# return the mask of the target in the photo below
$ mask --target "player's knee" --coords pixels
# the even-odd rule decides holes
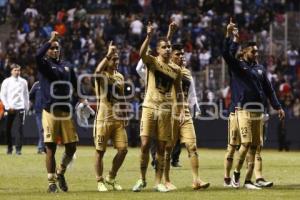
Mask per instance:
[[[56,151],[56,146],[58,146],[54,143],[45,143],[46,151],[47,155],[54,156],[54,155]]]
[[[165,153],[165,147],[162,145],[158,145],[157,148],[157,154],[160,155],[164,155]]]
[[[64,147],[66,148],[65,151],[67,156],[72,157],[73,157],[74,153],[75,153],[77,148],[76,149],[76,144],[75,143],[72,143],[68,144]]]
[[[238,163],[240,164],[238,165],[242,165],[244,163],[244,159],[239,159]]]
[[[260,156],[262,147],[261,145],[258,145],[256,150],[256,154]]]
[[[126,155],[128,153],[128,149],[126,148],[120,148],[119,150],[118,148],[118,153],[124,155]]]
[[[141,138],[141,148],[146,147],[146,148],[150,148],[150,144],[151,142],[149,138],[148,137],[145,137]]]
[[[225,159],[229,162],[233,162],[233,157],[228,157]]]
[[[55,150],[57,145],[54,143],[45,143],[45,147],[48,149],[53,150]]]
[[[251,144],[252,143],[242,143],[241,145],[243,148],[248,150],[250,148]]]
[[[256,152],[258,146],[256,145],[251,145],[250,147],[250,151],[251,150]]]
[[[243,148],[240,148],[239,153],[239,164],[243,164],[244,161],[246,157],[246,155],[250,146],[250,143],[244,143],[240,146]]]
[[[141,146],[141,152],[142,154],[146,154],[149,153],[150,146],[146,144],[142,145]]]
[[[243,143],[242,145],[241,143],[241,148],[239,149],[239,153],[243,155],[243,156],[247,156],[242,154],[246,154],[248,151],[251,145],[251,143]]]
[[[257,146],[258,145],[250,145],[249,152],[249,153],[253,155],[256,154]]]
[[[172,159],[171,158],[171,151],[166,151],[165,155],[165,159],[168,160]]]
[[[233,159],[236,148],[236,145],[231,145],[229,144],[227,148],[227,155],[226,156],[228,161],[232,161]]]
[[[105,150],[96,150],[96,156],[99,158],[103,158],[104,154],[105,154]]]
[[[165,156],[166,160],[170,160],[171,159],[172,149],[173,151],[173,146],[168,146],[170,145],[166,146],[165,152]]]
[[[172,152],[173,147],[174,146],[169,144],[168,145],[167,144],[165,149],[166,153],[171,152]]]
[[[188,151],[188,155],[189,157],[198,156],[197,152],[197,148],[195,143],[186,143],[186,147]]]

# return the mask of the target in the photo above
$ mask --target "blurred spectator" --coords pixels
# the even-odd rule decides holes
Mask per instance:
[[[295,100],[293,107],[293,111],[294,117],[299,118],[300,116],[300,100],[298,96]]]
[[[76,7],[76,9],[74,13],[74,19],[77,20],[81,21],[85,20],[87,16],[87,12],[85,8],[84,9],[83,5],[77,2]]]
[[[131,43],[134,43],[133,46],[136,46],[136,42],[139,42],[141,40],[141,36],[143,28],[144,27],[142,22],[134,15],[132,17],[132,22],[130,23],[131,35]]]
[[[7,6],[7,0],[0,0],[0,24],[4,24],[6,22]]]
[[[287,51],[288,64],[289,66],[287,67],[289,67],[288,71],[291,76],[292,76],[293,80],[296,78],[296,65],[299,54],[295,46],[292,46],[290,50]]]
[[[62,36],[64,36],[67,30],[66,26],[65,25],[62,21],[59,20],[55,26],[55,28],[54,28],[56,32],[57,32]]]
[[[287,62],[285,62],[282,44],[274,42],[270,45],[269,23],[274,22],[276,26],[282,27],[285,20],[285,5],[280,1],[244,1],[240,0],[218,1],[204,0],[200,1],[190,0],[149,0],[113,1],[105,0],[73,1],[69,0],[59,1],[42,0],[30,1],[10,1],[0,0],[0,8],[4,2],[9,4],[9,9],[12,21],[12,31],[8,34],[9,38],[2,45],[3,50],[0,54],[0,77],[9,75],[6,68],[11,63],[17,61],[24,66],[23,75],[28,80],[29,88],[36,80],[36,68],[33,55],[39,44],[49,38],[51,31],[55,30],[59,32],[65,47],[64,52],[65,60],[71,63],[78,74],[93,72],[99,60],[106,52],[106,43],[112,40],[120,48],[120,68],[126,79],[133,82],[138,90],[144,87],[132,66],[136,65],[139,59],[139,50],[142,40],[145,26],[148,21],[152,22],[155,28],[155,33],[153,37],[153,41],[150,45],[154,50],[156,41],[161,36],[165,36],[170,19],[174,21],[180,26],[173,38],[173,42],[183,43],[185,48],[187,64],[191,69],[197,81],[196,85],[204,91],[199,90],[197,94],[206,93],[201,73],[208,69],[208,78],[209,96],[214,96],[210,102],[220,102],[225,101],[226,108],[229,103],[230,92],[227,96],[221,95],[220,86],[217,80],[220,72],[213,70],[221,65],[220,50],[223,39],[223,33],[230,16],[234,18],[240,28],[240,41],[257,40],[263,56],[262,61],[266,65],[269,79],[273,82],[277,92],[285,94],[291,92],[293,96],[300,92],[300,74],[299,53],[296,46],[287,52]],[[85,78],[81,90],[87,93],[91,92],[90,80]],[[288,1],[287,6],[289,10],[299,10],[299,1]],[[285,77],[284,83],[281,77]]]
[[[200,68],[202,68],[202,69],[206,67],[210,62],[211,57],[211,53],[205,48],[204,48],[200,51],[199,58],[200,64]]]
[[[39,14],[33,3],[32,2],[28,8],[26,8],[26,10],[24,12],[25,17],[32,18],[37,18]]]
[[[67,16],[67,14],[65,10],[65,8],[60,8],[62,9],[58,11],[56,16],[56,20],[61,22],[65,20]]]
[[[291,87],[287,80],[285,80],[287,79],[283,80],[283,84],[282,82],[279,87],[280,97],[281,97],[283,98],[291,93]]]
[[[38,137],[37,152],[38,154],[42,154],[45,152],[44,137],[44,133],[42,123],[42,110],[43,110],[42,106],[42,102],[41,89],[39,81],[35,82],[30,90],[29,94],[29,98],[32,105],[32,107],[35,112],[35,118],[38,131]]]
[[[182,11],[178,10],[176,12],[172,14],[170,18],[171,18],[171,21],[174,21],[180,28],[182,24],[183,16]]]

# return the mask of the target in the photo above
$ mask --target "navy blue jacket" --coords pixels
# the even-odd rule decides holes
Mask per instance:
[[[267,99],[270,103],[272,107],[276,110],[280,109],[282,108],[280,103],[279,102],[275,92],[272,85],[267,76],[267,73],[265,69],[262,65],[256,65],[254,69],[257,72],[260,83],[262,85],[265,97],[264,99],[265,101],[263,102],[265,107],[267,107],[268,103]]]
[[[68,104],[73,107],[74,105],[74,100],[72,91],[75,91],[77,88],[77,81],[76,76],[72,67],[70,67],[69,63],[59,59],[59,60],[52,59],[45,56],[47,52],[51,45],[48,41],[37,51],[36,57],[37,67],[39,74],[39,80],[41,88],[41,97],[42,107],[49,112],[51,107],[55,103],[61,103]],[[69,107],[65,105],[55,106],[55,110],[70,111]],[[58,81],[65,81],[71,84],[73,88],[65,83],[58,83]],[[52,92],[50,91],[52,87]]]
[[[234,107],[242,107],[246,104],[252,103],[253,104],[246,107],[246,109],[258,109],[262,106],[254,105],[253,103],[263,105],[264,107],[268,104],[268,98],[273,108],[277,110],[281,108],[271,84],[267,78],[266,73],[262,66],[256,63],[249,63],[243,60],[238,60],[235,55],[239,46],[238,43],[234,42],[229,38],[225,38],[223,49],[223,56],[225,60],[228,65],[228,71],[230,78],[230,85],[232,93],[231,100],[230,112],[234,112]]]
[[[38,81],[34,83],[29,93],[29,97],[31,102],[33,102],[33,109],[34,109],[36,113],[41,113],[43,108],[42,105],[41,88],[39,82],[40,81]]]

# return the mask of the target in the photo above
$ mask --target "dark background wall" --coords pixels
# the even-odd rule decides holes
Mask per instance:
[[[218,120],[203,121],[197,120],[194,121],[197,137],[197,141],[198,147],[211,148],[225,148],[227,143],[227,120],[216,119]],[[290,119],[286,121],[286,140],[290,143],[289,148],[295,150],[300,148],[300,119]],[[269,121],[267,130],[266,135],[265,148],[278,148],[278,126],[279,122],[277,117],[272,117]],[[26,118],[24,129],[24,144],[37,144],[37,130],[34,115],[31,115]],[[84,145],[93,145],[93,137],[92,128],[87,129],[79,127],[77,129],[79,136],[80,140],[79,144]],[[135,121],[128,129],[129,140],[129,144],[137,144],[139,140],[139,124]],[[4,145],[3,120],[2,120],[0,125],[1,129],[0,136],[0,143]]]

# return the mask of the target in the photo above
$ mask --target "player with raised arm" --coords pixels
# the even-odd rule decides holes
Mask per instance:
[[[75,126],[72,119],[74,99],[73,88],[77,89],[77,79],[72,67],[70,67],[68,63],[61,59],[60,51],[62,50],[58,38],[58,32],[53,31],[50,38],[37,52],[36,57],[37,67],[39,74],[39,80],[41,88],[41,99],[43,109],[42,114],[42,124],[44,131],[44,139],[46,150],[46,166],[48,174],[48,181],[49,183],[48,192],[52,193],[57,192],[56,179],[58,180],[59,186],[62,191],[67,192],[68,188],[64,175],[67,168],[71,161],[76,150],[76,146],[78,141],[78,136],[75,130]],[[57,144],[59,137],[66,148],[60,165],[56,172],[56,164],[55,155]]]
[[[117,71],[119,63],[119,57],[116,46],[110,42],[107,54],[100,62],[95,70],[96,81],[95,82],[95,87],[97,99],[97,112],[94,127],[94,141],[96,149],[95,160],[95,167],[96,177],[98,184],[98,191],[103,192],[108,191],[105,183],[112,186],[114,190],[122,190],[122,188],[116,181],[116,175],[124,160],[127,153],[127,148],[128,144],[126,131],[125,128],[127,122],[126,113],[122,112],[124,108],[125,99],[124,94],[124,76]],[[108,175],[104,179],[103,174],[103,159],[106,149],[107,143],[109,139],[112,139],[114,146],[117,150],[117,153],[113,159],[111,170],[110,170]]]
[[[178,121],[178,117],[173,117],[173,136],[172,141],[167,144],[166,151],[166,165],[164,174],[165,178],[165,183],[166,187],[170,190],[174,190],[177,188],[171,182],[169,174],[170,172],[170,161],[171,153],[178,139],[180,140],[180,143],[184,143],[188,152],[188,155],[190,160],[193,178],[192,188],[196,190],[209,187],[210,184],[202,181],[199,176],[198,170],[199,166],[199,162],[198,158],[196,140],[196,136],[191,113],[190,114],[190,110],[196,105],[197,113],[201,112],[198,106],[194,83],[190,70],[186,68],[185,63],[184,54],[184,50],[183,46],[179,44],[172,45],[172,53],[171,58],[172,62],[181,67],[182,81],[182,87],[184,95],[184,101],[185,120],[182,124]],[[170,40],[176,28],[176,25],[173,21],[170,25],[167,37]],[[175,115],[179,115],[176,112]]]
[[[250,42],[245,45],[242,49],[243,55],[237,59],[235,55],[239,46],[238,43],[238,29],[231,19],[229,24],[227,26],[226,36],[223,48],[223,56],[229,68],[230,82],[232,93],[232,100],[231,111],[235,110],[234,117],[230,122],[230,127],[236,126],[238,130],[232,133],[238,134],[241,145],[239,149],[239,153],[237,162],[233,176],[231,180],[231,185],[235,188],[240,188],[240,171],[243,165],[245,158],[248,152],[248,168],[250,168],[249,172],[253,171],[256,151],[261,142],[260,137],[263,123],[263,119],[262,115],[269,96],[265,93],[265,89],[260,80],[261,73],[255,69],[260,66],[257,62],[258,50],[256,43]],[[279,117],[282,121],[285,115],[277,99],[271,98],[271,105],[278,111]],[[252,174],[247,172],[244,186],[249,189],[260,189],[251,182]],[[234,145],[228,145],[229,149],[225,160],[232,160],[234,149]],[[228,173],[228,169],[224,172]],[[226,173],[225,178],[228,176]],[[236,123],[235,125],[231,123]]]
[[[133,188],[134,192],[141,191],[146,185],[146,175],[149,159],[149,153],[151,137],[157,138],[157,151],[156,156],[157,164],[155,176],[155,190],[161,192],[165,192],[169,191],[162,182],[161,183],[164,170],[164,165],[165,149],[167,142],[172,141],[172,126],[171,121],[172,107],[174,102],[174,98],[178,98],[178,102],[183,102],[183,95],[181,85],[181,70],[179,66],[171,62],[171,46],[170,41],[166,38],[160,38],[157,43],[157,51],[158,55],[157,57],[147,54],[147,50],[152,37],[154,28],[150,22],[147,27],[147,35],[141,47],[140,52],[143,62],[147,68],[147,73],[146,94],[143,105],[140,134],[141,138],[141,151],[140,170],[141,176]],[[179,105],[181,123],[184,119],[184,112],[183,107]],[[178,95],[173,95],[174,91]]]

